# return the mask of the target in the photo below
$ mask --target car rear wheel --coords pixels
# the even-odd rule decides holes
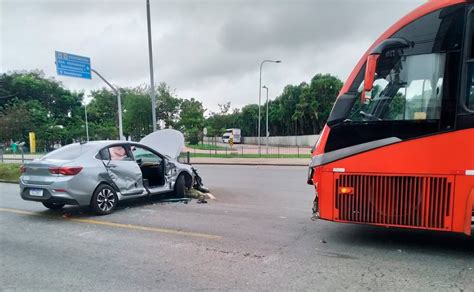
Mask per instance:
[[[183,174],[182,174],[180,175],[179,175],[176,181],[174,188],[174,193],[175,197],[180,198],[186,197],[185,196],[185,178]]]
[[[95,213],[101,215],[105,215],[109,214],[113,212],[118,202],[118,198],[116,194],[114,189],[109,185],[103,184],[98,187],[95,191],[92,197],[90,206]]]
[[[42,204],[47,208],[53,210],[57,210],[62,209],[65,205],[66,204],[55,203],[43,202]]]

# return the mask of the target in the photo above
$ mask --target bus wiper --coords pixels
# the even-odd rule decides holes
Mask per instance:
[[[371,121],[382,121],[382,119],[375,116],[371,114],[367,113],[363,111],[360,111],[359,114],[360,114],[366,118],[367,119]]]

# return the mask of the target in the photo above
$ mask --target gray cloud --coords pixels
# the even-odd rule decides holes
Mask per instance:
[[[265,64],[263,82],[269,86],[272,99],[280,93],[285,85],[291,83],[296,84],[309,79],[316,73],[330,73],[345,79],[361,55],[379,35],[398,19],[421,3],[421,1],[254,1],[247,0],[234,1],[151,1],[155,74],[156,82],[165,81],[183,98],[195,97],[201,99],[208,108],[215,110],[219,104],[230,100],[235,107],[258,101],[258,70],[261,60],[270,58],[283,59],[283,64]],[[132,86],[149,82],[145,0],[137,1],[24,1],[0,0],[0,71],[42,69],[48,75],[55,76],[54,51],[59,50],[91,57],[93,66],[114,83],[123,86]],[[68,88],[86,91],[104,86],[98,78],[83,80],[56,76]]]

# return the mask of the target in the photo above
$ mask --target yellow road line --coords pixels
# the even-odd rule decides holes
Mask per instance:
[[[174,234],[179,235],[195,237],[210,239],[221,239],[222,237],[220,236],[202,233],[194,232],[183,231],[174,229],[161,228],[151,227],[136,225],[126,224],[104,221],[89,219],[73,218],[69,218],[59,217],[43,214],[26,211],[22,210],[5,208],[0,208],[0,212],[6,212],[24,215],[40,216],[57,218],[58,219],[62,218],[62,219],[74,222],[85,223],[120,228],[135,230],[146,231],[160,233]]]

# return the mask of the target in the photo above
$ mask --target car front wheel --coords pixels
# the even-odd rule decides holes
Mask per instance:
[[[180,198],[186,197],[185,196],[185,178],[183,174],[182,174],[180,175],[179,175],[176,181],[174,188],[174,193],[175,197]]]
[[[92,197],[91,202],[91,207],[94,212],[99,215],[105,215],[109,214],[113,212],[118,202],[118,198],[114,190],[111,186],[103,184],[98,187],[95,191]]]

